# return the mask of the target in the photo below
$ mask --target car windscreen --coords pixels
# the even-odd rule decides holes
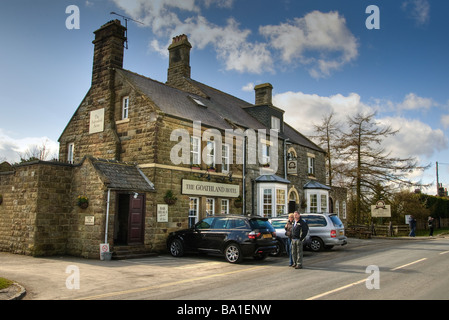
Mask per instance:
[[[252,229],[267,229],[271,231],[274,231],[273,226],[267,221],[269,220],[257,219],[250,219],[249,221]]]
[[[276,229],[280,229],[284,228],[287,222],[287,220],[272,220],[271,222],[272,226]]]
[[[330,218],[333,223],[335,227],[342,227],[344,226],[342,222],[337,215],[330,215]]]

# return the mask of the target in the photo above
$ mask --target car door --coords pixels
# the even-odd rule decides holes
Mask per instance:
[[[192,250],[199,251],[204,250],[206,243],[205,239],[210,231],[213,223],[214,217],[210,217],[202,220],[197,223],[191,228],[189,232],[184,235],[184,241],[187,247]]]
[[[212,228],[209,233],[204,237],[207,243],[207,247],[209,251],[219,252],[222,248],[225,241],[230,231],[230,219],[226,217],[217,217],[214,221]]]

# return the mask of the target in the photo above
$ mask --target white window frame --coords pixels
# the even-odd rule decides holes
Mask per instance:
[[[221,199],[221,214],[229,214],[229,199]]]
[[[328,190],[314,189],[310,189],[305,191],[306,192],[307,206],[307,213],[328,213],[329,211],[329,194]],[[316,197],[316,205],[312,206],[312,198],[313,198]],[[324,201],[322,200],[325,199]]]
[[[206,163],[208,167],[216,169],[216,146],[215,141],[207,141],[206,146]]]
[[[201,139],[197,137],[192,136],[191,139],[191,164],[194,165],[201,165]],[[195,145],[194,141],[196,141],[196,146]],[[195,146],[196,147],[196,151],[195,148]]]
[[[122,100],[122,120],[128,119],[129,117],[129,96],[124,96]]]
[[[73,164],[74,162],[74,154],[75,144],[73,143],[68,143],[67,148],[67,161],[68,163]]]
[[[268,165],[269,167],[270,161],[270,145],[268,144],[263,143],[262,146],[262,165]]]
[[[276,194],[276,216],[285,215],[287,212],[287,203],[286,199],[287,195],[287,190],[285,189],[276,188],[275,190]],[[282,193],[283,191],[283,199],[280,198],[280,193]]]
[[[308,157],[308,174],[311,175],[315,175],[315,157],[309,156]]]
[[[335,208],[335,212],[340,218],[340,211],[339,204],[339,200],[336,200],[335,202],[335,206],[334,210]]]
[[[193,227],[198,221],[199,213],[199,198],[197,197],[190,197],[189,200],[189,215],[188,217],[189,227]],[[193,221],[191,224],[191,220],[193,217]]]
[[[347,212],[346,201],[343,201],[342,204],[342,217],[343,219],[347,219]]]
[[[281,123],[280,119],[278,117],[272,116],[271,117],[271,129],[273,130],[277,130],[278,132],[280,131]]]
[[[230,169],[230,158],[230,145],[228,144],[222,144],[222,173],[229,173]]]
[[[215,214],[215,199],[213,198],[206,198],[206,216],[214,216]]]
[[[258,205],[257,214],[263,217],[273,218],[278,216],[277,212],[279,207],[283,206],[284,213],[288,212],[287,211],[287,198],[288,192],[286,184],[276,183],[259,183],[257,187],[258,197]],[[278,200],[279,190],[283,190],[284,198],[281,204]],[[269,193],[271,196],[271,201],[267,201],[268,199],[264,196]],[[266,208],[267,205],[270,208]]]

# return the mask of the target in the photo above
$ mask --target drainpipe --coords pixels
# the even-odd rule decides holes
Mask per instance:
[[[105,229],[105,244],[108,243],[108,227],[109,217],[110,197],[110,193],[111,189],[108,189],[107,200],[106,218]]]
[[[246,213],[246,170],[246,156],[247,150],[246,152],[247,144],[247,137],[245,134],[243,145],[244,143],[243,154],[243,179],[242,194],[243,192],[242,198],[243,202],[242,211],[242,215],[245,215]]]
[[[287,141],[291,140],[288,138],[284,140],[284,179],[287,179],[287,151],[286,149],[287,145]]]

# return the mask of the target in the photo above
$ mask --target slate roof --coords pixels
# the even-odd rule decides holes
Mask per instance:
[[[290,181],[276,175],[262,175],[255,179],[256,182],[261,183],[279,183],[290,184]]]
[[[306,183],[303,188],[306,189],[318,189],[331,190],[331,188],[316,181],[311,181],[307,183]]]
[[[92,163],[94,167],[100,175],[108,189],[146,192],[150,192],[155,191],[154,185],[143,173],[136,165],[116,161],[91,158]]]
[[[124,69],[116,69],[117,72],[125,78],[138,90],[156,104],[157,107],[163,112],[170,115],[193,121],[201,121],[202,124],[223,130],[228,129],[234,129],[233,124],[243,128],[260,129],[266,129],[268,133],[270,128],[268,128],[243,109],[254,105],[245,101],[199,82],[191,79],[184,79],[203,93],[207,98],[174,88],[162,83],[149,78]],[[320,152],[324,152],[323,150],[284,121],[284,133],[278,136],[283,139],[288,138],[292,142]],[[193,100],[198,99],[204,106],[200,106]]]

